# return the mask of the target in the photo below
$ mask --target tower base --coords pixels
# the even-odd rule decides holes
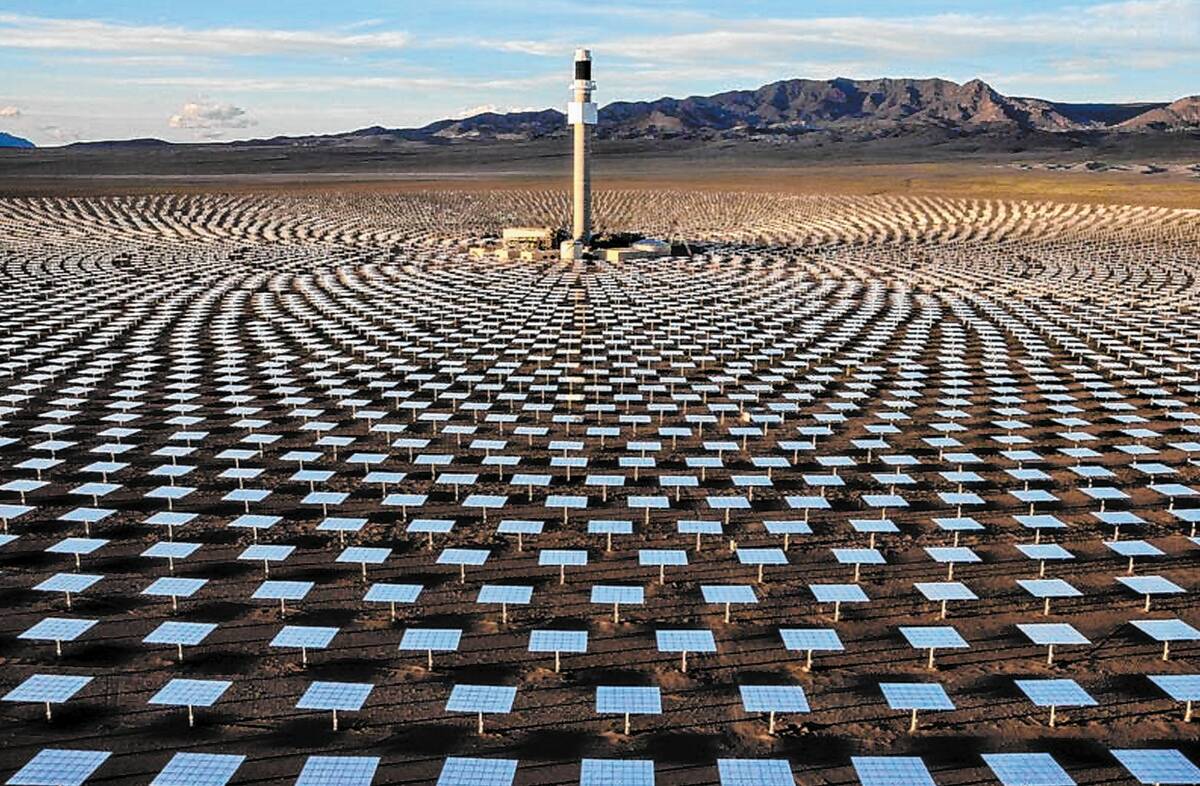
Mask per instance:
[[[580,260],[585,258],[586,247],[581,241],[571,240],[564,240],[560,246],[560,258],[563,260]]]

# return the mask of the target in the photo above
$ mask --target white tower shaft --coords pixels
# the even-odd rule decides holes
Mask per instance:
[[[590,126],[596,123],[596,106],[591,99],[595,84],[591,79],[591,56],[588,50],[580,49],[575,52],[573,91],[573,99],[568,106],[568,121],[573,127],[573,225],[572,236],[575,241],[585,243],[589,240],[592,232],[591,211],[591,193],[589,148]]]

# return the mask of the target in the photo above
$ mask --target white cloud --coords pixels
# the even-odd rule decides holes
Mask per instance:
[[[210,102],[187,102],[179,112],[168,118],[168,124],[171,128],[201,130],[209,133],[223,129],[240,129],[256,125],[256,121],[247,115],[245,109],[229,104]]]
[[[576,46],[561,41],[541,40],[511,40],[471,37],[451,36],[425,40],[422,45],[433,48],[476,49],[540,56],[570,56]]]
[[[1151,53],[1164,58],[1164,50],[1195,58],[1200,34],[1200,0],[1129,0],[1044,12],[1011,15],[953,13],[896,17],[841,16],[736,20],[714,18],[686,32],[624,35],[596,43],[595,48],[606,53],[656,63],[689,63],[744,62],[837,52],[886,56],[892,61],[924,61],[947,57],[977,58],[987,51],[995,53],[1017,46],[1043,45],[1101,50],[1122,62]]]
[[[486,113],[494,113],[498,114],[522,112],[531,112],[540,111],[546,107],[524,106],[515,106],[489,103],[469,107],[465,108],[458,112],[449,115],[449,119],[462,119]]]
[[[157,52],[217,55],[258,55],[271,54],[316,55],[399,49],[408,45],[412,37],[401,31],[355,32],[344,30],[300,30],[229,27],[213,28],[188,28],[179,26],[133,25],[86,19],[60,19],[0,13],[0,49],[17,49],[152,53]]]
[[[858,60],[798,61],[763,61],[759,63],[726,64],[718,60],[710,63],[685,64],[673,63],[658,65],[651,63],[637,63],[630,65],[612,65],[604,70],[602,85],[606,94],[621,96],[617,100],[649,100],[666,94],[676,97],[730,89],[753,89],[763,85],[790,78],[828,79],[837,78],[876,78],[887,71],[880,61]],[[699,84],[708,86],[703,90],[696,89]]]
[[[210,77],[185,75],[119,78],[111,81],[122,84],[187,87],[207,91],[221,91],[308,92],[366,89],[430,91],[464,91],[476,94],[489,90],[525,89],[561,84],[563,80],[560,72],[525,77],[488,79],[447,76],[421,77],[397,76],[328,76],[320,75],[270,78]]]
[[[682,31],[654,27],[593,42],[606,55],[656,62],[711,62],[718,58],[741,61],[843,50],[925,59],[940,56],[977,54],[981,45],[1061,44],[1068,40],[1072,46],[1129,46],[1136,50],[1194,50],[1200,31],[1200,0],[1123,0],[1027,14],[943,14],[884,17],[844,16],[733,19],[676,9],[605,6],[604,15],[656,18],[665,15],[687,28]],[[312,55],[342,55],[404,49],[415,42],[407,32],[378,29],[378,19],[328,29],[265,29],[241,27],[196,28],[180,26],[127,24],[91,19],[67,19],[0,13],[0,48],[110,53],[229,56],[273,54]],[[568,54],[575,44],[559,37],[511,39],[447,35],[414,43],[437,48],[473,48],[550,57]]]
[[[1030,91],[1030,87],[1050,87],[1078,85],[1094,85],[1107,84],[1115,81],[1113,75],[1106,72],[1096,71],[1067,71],[1055,72],[1033,71],[1006,73],[986,73],[979,75],[982,79],[1001,92],[1010,95],[1027,95]]]
[[[16,119],[21,117],[23,113],[18,107],[11,105],[4,106],[0,106],[0,118]]]
[[[77,141],[82,138],[82,134],[77,130],[68,128],[58,125],[51,124],[40,126],[39,131],[58,143],[64,144]]]
[[[100,54],[78,55],[48,54],[41,57],[42,61],[51,63],[55,66],[70,65],[91,66],[95,65],[137,69],[158,68],[184,68],[194,71],[200,66],[209,66],[219,62],[219,59],[192,55],[181,55],[159,54],[154,55],[136,54]]]
[[[708,22],[716,18],[706,12],[687,8],[685,4],[663,2],[659,0],[652,0],[644,5],[605,2],[560,0],[506,0],[504,7],[513,15],[522,14],[529,16],[550,16],[571,21],[574,25],[583,17],[588,17],[595,21],[617,25],[628,25],[634,22],[650,23],[657,32],[661,32],[666,25],[673,25]]]

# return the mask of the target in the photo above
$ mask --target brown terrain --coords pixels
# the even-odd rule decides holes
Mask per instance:
[[[942,196],[962,198],[990,198],[1094,204],[1137,205],[1200,209],[1200,178],[1184,170],[1150,174],[1137,170],[1090,171],[1077,164],[1070,169],[1050,169],[1023,164],[1004,165],[972,162],[777,166],[720,164],[690,167],[671,162],[616,166],[605,173],[604,186],[612,190],[746,192],[796,194],[906,196]],[[515,170],[500,172],[467,169],[460,171],[364,173],[243,173],[125,176],[93,175],[31,175],[0,180],[0,196],[94,196],[167,193],[204,194],[420,193],[432,190],[497,191],[569,187],[569,174]]]

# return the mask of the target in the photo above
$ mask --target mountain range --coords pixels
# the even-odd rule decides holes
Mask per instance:
[[[938,78],[857,80],[838,78],[826,80],[792,79],[770,83],[753,90],[736,90],[705,96],[610,103],[599,110],[595,135],[602,140],[683,140],[710,141],[752,139],[784,143],[800,137],[824,136],[845,142],[893,138],[936,140],[1018,136],[1080,135],[1086,145],[1098,135],[1121,133],[1155,134],[1200,131],[1200,94],[1166,102],[1075,104],[1028,97],[1004,96],[979,78],[962,84]],[[368,127],[344,133],[279,137],[201,144],[241,147],[292,147],[383,148],[414,143],[440,145],[534,140],[566,136],[565,114],[555,109],[501,113],[488,112],[461,118],[440,120],[417,128]],[[77,144],[68,147],[166,147],[172,143],[146,138]],[[26,141],[0,133],[0,146],[31,146]]]
[[[30,149],[36,147],[33,143],[26,139],[0,131],[0,148],[25,148]]]
[[[941,79],[896,79],[856,80],[838,78],[829,80],[790,79],[755,88],[680,99],[667,97],[652,101],[610,103],[599,110],[595,133],[599,139],[736,139],[774,137],[783,139],[817,132],[868,139],[935,129],[963,136],[983,132],[1166,132],[1200,129],[1200,96],[1186,97],[1171,103],[1076,104],[1002,95],[980,79],[961,84]],[[568,134],[563,113],[554,109],[506,113],[483,113],[464,118],[440,120],[418,128],[394,129],[375,126],[341,134],[251,140],[234,144],[349,145],[381,145],[402,141],[440,143],[467,141],[523,141]]]

